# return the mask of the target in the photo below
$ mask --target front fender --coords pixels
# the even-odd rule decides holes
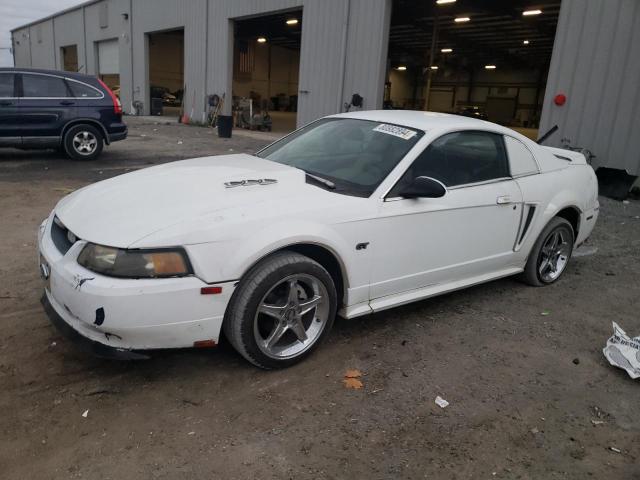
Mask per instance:
[[[187,247],[188,252],[198,276],[208,283],[240,279],[255,263],[272,253],[288,246],[300,244],[313,244],[323,247],[331,252],[341,265],[345,286],[349,285],[352,276],[353,266],[353,259],[350,253],[353,249],[348,239],[331,226],[305,221],[292,222],[288,220],[271,224],[246,236],[240,241],[224,241],[193,245]]]

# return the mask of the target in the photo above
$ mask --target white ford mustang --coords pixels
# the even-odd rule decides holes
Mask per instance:
[[[250,362],[265,369],[288,366],[307,356],[329,333],[336,315],[352,318],[516,273],[536,287],[554,283],[564,271],[574,248],[589,236],[598,217],[597,181],[593,171],[580,153],[540,146],[512,130],[480,120],[442,114],[405,111],[370,111],[329,116],[298,130],[252,156],[244,154],[199,158],[156,166],[93,184],[62,199],[39,230],[40,270],[46,282],[43,304],[54,324],[100,355],[124,358],[142,358],[149,349],[215,346],[223,329],[228,340]]]

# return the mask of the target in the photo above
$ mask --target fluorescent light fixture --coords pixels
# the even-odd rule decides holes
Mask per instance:
[[[400,71],[404,71],[407,70],[407,67],[405,66],[400,66],[396,67],[396,70]]]
[[[532,9],[534,10],[529,10],[523,11],[522,15],[524,16],[528,16],[539,15],[543,12],[539,9]]]
[[[298,19],[292,18],[293,19],[288,19],[286,22],[287,25],[297,25],[298,23]]]
[[[470,17],[458,17],[453,20],[457,23],[462,23],[470,21]]]
[[[438,0],[435,2],[439,5],[454,3],[457,1],[455,0]]]
[[[432,70],[438,70],[438,66],[434,65],[433,65],[429,68]]]
[[[266,43],[267,41],[268,40],[264,37],[258,37],[257,40],[258,43]]]
[[[496,66],[494,65],[485,65],[485,67],[484,68],[488,70],[492,70],[496,69]]]
[[[523,43],[525,45],[529,45],[530,41],[529,43],[529,40],[524,40]]]
[[[441,51],[441,53],[452,53],[453,51],[453,49],[451,48],[442,48]]]

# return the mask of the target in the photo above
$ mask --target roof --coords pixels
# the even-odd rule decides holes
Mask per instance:
[[[474,118],[457,115],[435,112],[407,110],[372,110],[368,111],[356,111],[334,115],[331,117],[336,117],[353,118],[383,122],[424,130],[439,130],[457,128],[485,130],[490,130],[503,133],[516,134],[519,138],[520,135],[507,128],[497,124]]]
[[[80,9],[93,4],[101,2],[103,0],[89,0],[59,11],[47,16],[30,22],[11,29],[11,33],[38,24],[67,13],[73,11]]]
[[[0,67],[0,72],[20,72],[31,73],[48,74],[62,76],[70,78],[84,78],[82,79],[91,78],[95,78],[95,75],[91,75],[82,73],[68,71],[52,70],[33,68],[11,67]]]

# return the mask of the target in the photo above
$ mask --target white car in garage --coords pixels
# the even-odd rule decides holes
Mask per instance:
[[[261,368],[289,366],[310,354],[329,333],[335,317],[353,318],[517,273],[532,286],[550,285],[563,274],[574,248],[585,241],[594,227],[599,211],[596,176],[582,154],[541,146],[510,129],[480,120],[437,113],[406,111],[366,111],[325,117],[281,139],[254,155],[224,155],[174,162],[115,177],[84,188],[63,198],[39,228],[40,270],[46,282],[43,303],[52,321],[65,333],[100,355],[122,358],[141,358],[153,349],[215,346],[222,332],[242,356]]]

